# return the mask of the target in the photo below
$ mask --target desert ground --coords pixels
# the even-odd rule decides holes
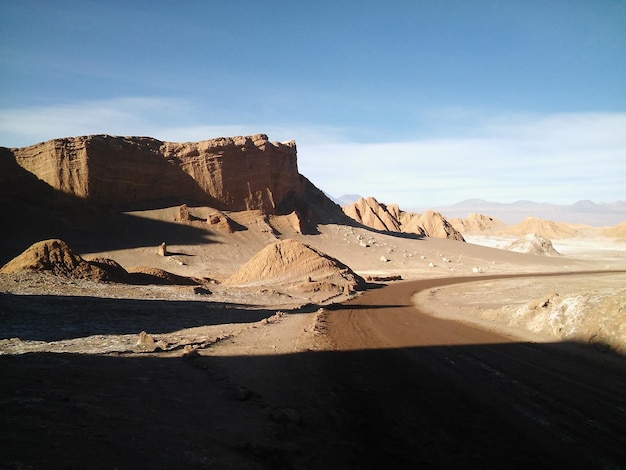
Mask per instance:
[[[537,256],[494,248],[510,239],[484,235],[466,236],[468,242],[381,232],[356,224],[324,223],[304,235],[287,216],[263,216],[254,210],[226,213],[242,229],[229,233],[206,225],[207,208],[191,207],[192,221],[176,222],[178,206],[130,213],[88,225],[77,225],[62,235],[84,259],[108,258],[125,267],[150,267],[202,281],[196,285],[106,282],[33,272],[0,274],[1,468],[469,468],[570,466],[574,468],[626,468],[626,446],[626,242],[598,236],[551,240],[561,256]],[[339,260],[369,282],[365,291],[335,290],[312,278],[307,282],[287,276],[276,282],[228,283],[230,276],[268,245],[281,240],[296,240]],[[161,241],[167,242],[167,256],[156,254]],[[21,242],[12,237],[11,250]]]

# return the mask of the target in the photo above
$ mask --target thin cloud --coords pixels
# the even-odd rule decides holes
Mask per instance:
[[[529,199],[538,201],[571,202],[586,198],[602,201],[625,199],[623,182],[626,178],[626,113],[582,113],[533,116],[494,116],[490,120],[481,115],[474,127],[475,138],[446,136],[435,139],[369,144],[350,143],[315,146],[302,151],[300,169],[332,195],[351,193],[377,196],[383,201],[411,205],[422,203],[444,204],[477,197],[502,201]]]
[[[626,113],[512,114],[490,114],[482,110],[454,109],[434,110],[424,115],[437,130],[433,139],[423,136],[407,141],[360,143],[349,139],[354,130],[299,123],[254,123],[217,124],[207,121],[207,114],[220,117],[218,110],[206,111],[185,100],[158,98],[133,97],[110,100],[92,101],[45,107],[0,110],[0,145],[17,147],[60,137],[105,133],[116,135],[143,135],[171,141],[197,141],[215,137],[267,133],[272,140],[297,140],[300,172],[329,194],[337,196],[349,193],[372,195],[385,202],[396,202],[403,206],[450,204],[465,199],[480,198],[498,201],[530,200],[563,203],[584,199],[606,202],[626,198],[622,183],[626,178]]]
[[[207,122],[207,114],[221,119],[222,114],[219,109],[206,110],[191,102],[179,99],[140,97],[128,97],[108,100],[97,100],[49,106],[14,109],[0,109],[0,146],[21,147],[56,138],[71,136],[98,134],[150,136],[161,140],[179,142],[204,140],[217,137],[265,133],[273,140],[283,141],[296,140],[299,145],[309,145],[321,142],[337,142],[342,140],[343,130],[334,127],[303,124],[259,123],[252,122],[231,124]]]

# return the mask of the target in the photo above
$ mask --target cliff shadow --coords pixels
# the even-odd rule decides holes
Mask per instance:
[[[55,189],[18,165],[10,149],[0,148],[0,202],[3,207],[4,222],[0,228],[0,265],[4,264],[34,243],[45,239],[56,238],[63,239],[78,252],[93,252],[152,246],[156,247],[164,240],[171,244],[203,244],[215,242],[211,231],[194,225],[146,218],[124,213],[121,208],[99,205]],[[177,204],[174,200],[147,203],[143,208],[159,208]]]

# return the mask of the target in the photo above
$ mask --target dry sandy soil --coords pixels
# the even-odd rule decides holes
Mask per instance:
[[[132,233],[114,225],[98,239],[78,236],[72,246],[84,256],[104,256],[127,266],[154,266],[181,275],[212,279],[202,291],[190,286],[129,285],[63,278],[37,273],[0,275],[0,410],[0,468],[315,468],[518,467],[562,465],[591,468],[623,468],[626,464],[626,364],[623,358],[624,331],[626,246],[610,241],[553,241],[563,257],[539,257],[449,240],[387,235],[356,226],[320,225],[315,235],[298,234],[284,216],[265,220],[253,211],[227,214],[246,229],[229,234],[208,230],[203,222],[174,223],[176,208],[127,214],[133,221]],[[405,282],[373,282],[366,293],[351,297],[322,291],[301,292],[288,285],[239,288],[220,283],[267,244],[286,237],[302,241],[342,261],[363,277],[401,276]],[[169,256],[159,257],[154,251],[162,239],[168,242]],[[564,323],[568,307],[585,327]]]

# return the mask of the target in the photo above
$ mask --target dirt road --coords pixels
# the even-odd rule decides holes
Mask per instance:
[[[342,409],[351,419],[352,440],[361,445],[363,468],[414,468],[418,465],[453,467],[524,467],[561,464],[579,468],[624,468],[626,463],[626,364],[623,359],[571,343],[543,344],[521,342],[456,322],[446,321],[422,314],[410,302],[415,291],[467,280],[440,279],[402,283],[371,291],[331,312],[328,319],[329,333],[337,350],[345,353],[333,358],[332,369],[341,392]]]
[[[40,352],[0,355],[0,469],[95,468],[338,469],[491,468],[626,468],[626,360],[572,343],[533,344],[422,314],[410,303],[413,292],[457,281],[446,279],[394,284],[370,291],[323,314],[326,335],[311,329],[310,313],[294,311],[273,321],[259,321],[275,313],[271,309],[230,306],[226,310],[208,302],[185,302],[162,299],[144,299],[0,295],[0,338],[18,338],[41,346]],[[246,334],[227,336],[205,348],[185,356],[179,351],[130,352],[57,351],[64,342],[118,341],[141,328],[164,335],[179,330],[189,335],[207,323],[220,330],[234,321]],[[325,347],[294,346],[294,323],[299,332],[322,341]],[[335,348],[326,347],[328,336]]]

